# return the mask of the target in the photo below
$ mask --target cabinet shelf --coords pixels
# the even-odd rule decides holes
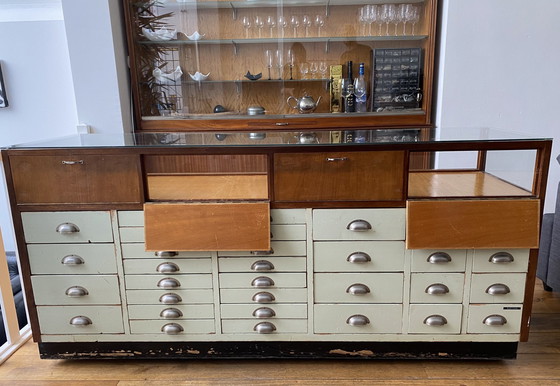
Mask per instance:
[[[277,8],[278,4],[276,0],[237,1],[218,1],[214,0],[208,1],[200,1],[189,0],[165,5],[168,8],[195,7],[199,9],[214,8],[240,9],[241,8]],[[316,0],[308,0],[304,1],[298,0],[283,0],[283,7],[319,7],[342,6],[355,5],[378,4],[385,4],[390,3],[397,4],[403,2],[400,0]],[[421,3],[425,0],[408,0],[407,3]]]
[[[327,82],[330,80],[326,78],[306,79],[265,79],[261,78],[261,79],[255,81],[247,80],[208,80],[202,81],[186,80],[181,82],[177,82],[172,85],[166,84],[152,83],[155,85],[160,86],[164,88],[167,86],[181,85],[216,84],[232,84],[249,85],[268,83],[268,84],[287,83],[304,83]]]

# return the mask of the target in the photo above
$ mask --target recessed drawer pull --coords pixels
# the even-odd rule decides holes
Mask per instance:
[[[63,160],[62,163],[64,165],[76,165],[78,164],[83,165],[84,163],[84,161],[83,160],[71,161]]]
[[[427,263],[428,262],[432,264],[443,264],[448,263],[452,261],[452,259],[450,255],[444,252],[434,252],[436,253],[432,253],[427,259]]]
[[[485,292],[489,294],[490,295],[505,295],[510,293],[511,292],[510,288],[507,285],[499,283],[498,284],[494,284],[488,287]]]
[[[275,325],[269,322],[263,322],[256,324],[253,329],[255,331],[260,334],[268,334],[272,333],[277,330],[276,329]]]
[[[172,251],[156,251],[155,254],[155,256],[160,257],[173,257],[178,255],[178,252]]]
[[[430,315],[425,319],[423,323],[428,326],[443,326],[447,324],[447,320],[444,316],[440,315]]]
[[[252,301],[258,303],[270,303],[276,300],[273,294],[272,294],[268,292],[260,292],[256,294],[252,297]]]
[[[328,162],[334,162],[347,161],[348,159],[348,157],[327,157],[326,160]]]
[[[347,261],[351,263],[364,263],[371,262],[371,258],[367,253],[363,252],[354,252],[347,257]]]
[[[271,248],[270,250],[266,251],[250,251],[251,255],[258,256],[263,256],[270,255],[274,254],[274,250]]]
[[[507,323],[507,319],[503,316],[499,315],[491,315],[486,317],[483,321],[484,324],[488,326],[501,326],[506,324]]]
[[[427,287],[425,291],[427,294],[432,295],[444,295],[448,293],[449,293],[449,289],[446,285],[439,283],[435,284],[433,284]]]
[[[167,293],[160,296],[159,301],[164,304],[177,304],[181,302],[182,302],[182,298],[178,295],[173,293]]]
[[[85,326],[90,325],[93,323],[91,319],[85,316],[76,316],[72,318],[71,319],[69,323],[74,326],[81,327]]]
[[[276,121],[275,126],[287,126],[290,124],[287,122],[277,122]]]
[[[346,321],[347,324],[353,326],[364,326],[370,324],[370,321],[366,316],[357,314],[359,315],[354,315],[349,317]]]
[[[79,286],[75,286],[68,288],[65,292],[65,294],[69,297],[81,297],[89,295],[89,293],[87,289],[83,287]]]
[[[271,278],[262,276],[256,278],[251,282],[251,286],[256,287],[269,287],[274,286],[275,283],[274,282]]]
[[[57,232],[61,234],[70,234],[80,232],[80,230],[78,226],[72,223],[62,223],[57,226],[56,231]]]
[[[353,284],[347,288],[346,292],[351,294],[354,295],[364,295],[370,293],[371,291],[368,286],[367,286],[363,284]]]
[[[179,334],[184,331],[183,327],[181,325],[174,323],[167,323],[169,324],[165,324],[162,328],[161,331],[169,335],[175,335]]]
[[[371,224],[368,221],[359,219],[358,220],[354,220],[347,225],[347,229],[353,232],[363,232],[371,230],[372,228]]]
[[[267,271],[274,270],[274,266],[271,262],[264,260],[260,260],[255,262],[251,265],[251,270],[256,271]]]
[[[489,261],[494,264],[499,264],[510,263],[514,262],[514,258],[510,253],[504,252],[499,252],[494,254],[490,257]]]
[[[172,278],[163,278],[165,279],[161,279],[157,284],[157,287],[166,289],[171,288],[177,288],[181,286],[180,282],[176,279]]]
[[[162,310],[160,314],[160,317],[167,319],[175,319],[179,318],[183,316],[183,313],[179,310],[175,308],[168,308],[163,310]]]
[[[180,271],[180,268],[174,263],[168,262],[164,262],[166,263],[162,263],[157,266],[156,271],[160,273],[172,273]]]
[[[254,311],[252,315],[257,318],[270,318],[276,316],[275,312],[273,309],[266,307],[260,307]]]
[[[67,255],[62,258],[61,263],[65,265],[78,265],[85,264],[85,262],[83,258],[77,255]]]

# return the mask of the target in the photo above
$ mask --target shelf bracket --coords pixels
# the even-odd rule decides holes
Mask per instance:
[[[233,3],[230,2],[230,5],[232,9],[232,18],[233,20],[237,20],[237,17],[238,11],[233,4]]]
[[[232,39],[233,51],[234,55],[236,56],[238,55],[239,47],[238,43],[237,43],[233,40]]]
[[[330,14],[330,0],[329,0],[326,2],[325,9],[325,15],[327,18]]]
[[[330,39],[327,39],[325,42],[325,53],[329,53],[330,49]]]

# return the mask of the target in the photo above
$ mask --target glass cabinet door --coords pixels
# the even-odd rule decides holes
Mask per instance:
[[[170,0],[148,1],[125,0],[137,130],[221,130],[355,128],[399,126],[430,127],[436,10],[436,0],[408,0],[404,2],[389,0],[254,0],[250,1],[194,0]]]

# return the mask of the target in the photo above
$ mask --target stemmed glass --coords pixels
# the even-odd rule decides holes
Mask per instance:
[[[358,20],[362,26],[362,35],[365,36],[366,36],[365,28],[368,23],[367,12],[367,6],[364,6],[360,8],[358,15]]]
[[[293,80],[293,68],[295,61],[295,57],[294,53],[292,49],[289,49],[287,53],[287,58],[290,74],[290,80]]]
[[[281,14],[278,18],[278,26],[282,28],[282,37],[284,37],[284,33],[286,26],[287,28],[288,23],[287,19],[282,15]]]
[[[321,34],[321,29],[325,24],[325,20],[323,16],[321,15],[316,15],[314,22],[315,25],[318,29],[318,35],[320,38]]]
[[[308,63],[304,62],[299,64],[299,67],[301,75],[301,79],[306,79],[309,71],[309,67]]]
[[[309,67],[309,71],[311,75],[311,79],[316,79],[317,77],[318,67],[318,63],[314,61],[310,63]]]
[[[400,4],[397,9],[397,18],[398,22],[402,22],[403,24],[403,36],[406,35],[406,24],[407,20],[406,15],[406,5],[408,4]]]
[[[328,66],[326,62],[322,61],[319,65],[319,72],[321,73],[321,77],[324,79],[326,79],[327,72],[328,68]]]
[[[296,37],[297,37],[297,28],[298,28],[300,24],[299,19],[296,15],[292,15],[290,19],[290,23],[292,27],[294,32],[293,36]]]
[[[366,15],[367,21],[369,25],[369,35],[372,36],[372,24],[378,21],[378,6],[376,5],[367,5],[366,8]]]
[[[249,32],[250,27],[251,29],[251,21],[250,17],[246,16],[245,15],[242,19],[243,28],[245,29],[245,38],[248,38]]]
[[[312,21],[309,15],[305,14],[307,15],[303,15],[302,19],[302,23],[305,29],[305,37],[308,37],[309,35],[309,27],[311,27],[313,22]]]
[[[274,16],[270,15],[268,15],[266,20],[266,24],[270,29],[270,36],[272,39],[273,35],[273,30],[276,25],[276,19]]]
[[[418,21],[419,21],[420,17],[420,12],[418,7],[412,4],[407,4],[406,11],[406,19],[408,22],[412,22],[412,35],[415,35],[415,26]]]
[[[275,65],[277,69],[278,73],[278,79],[281,80],[282,78],[282,70],[284,65],[284,61],[283,54],[282,50],[276,50],[275,55]]]
[[[261,38],[262,36],[262,30],[264,26],[264,21],[262,17],[260,16],[256,16],[255,19],[255,25],[258,29],[258,37]]]
[[[386,34],[388,37],[389,33],[389,24],[394,20],[396,13],[396,8],[394,4],[383,4],[381,7],[379,15],[380,22],[386,24]]]
[[[265,53],[265,62],[268,73],[268,80],[271,80],[271,69],[273,65],[273,54],[271,50],[266,50]]]

